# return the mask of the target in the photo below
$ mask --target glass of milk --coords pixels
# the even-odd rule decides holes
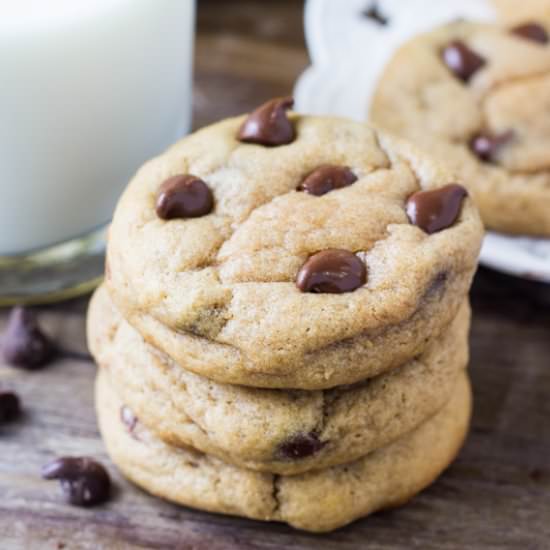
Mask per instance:
[[[68,297],[90,289],[101,277],[103,270],[104,233],[118,197],[131,177],[143,162],[160,152],[190,129],[195,0],[0,0],[0,305],[53,300]]]

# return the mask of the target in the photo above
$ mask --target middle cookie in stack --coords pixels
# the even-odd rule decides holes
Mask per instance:
[[[466,374],[469,316],[467,297],[483,233],[477,212],[463,188],[450,181],[445,171],[413,148],[351,121],[288,114],[288,100],[273,100],[246,118],[230,119],[192,135],[141,169],[121,199],[111,228],[106,286],[96,293],[89,314],[89,344],[101,368],[97,389],[97,408],[101,429],[111,456],[128,477],[157,495],[203,509],[289,523],[301,528],[325,532],[381,508],[402,503],[435,479],[454,457],[465,436],[471,406]]]

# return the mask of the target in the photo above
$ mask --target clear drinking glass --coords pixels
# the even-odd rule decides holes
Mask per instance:
[[[103,272],[105,231],[118,197],[132,175],[144,161],[160,152],[190,129],[195,6],[195,0],[0,0],[0,305],[49,301],[70,297],[90,289],[100,281]]]

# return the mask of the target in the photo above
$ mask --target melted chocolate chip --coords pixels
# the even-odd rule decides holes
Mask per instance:
[[[68,503],[78,506],[92,506],[104,502],[109,498],[110,490],[110,478],[105,468],[93,459],[85,457],[62,457],[42,467],[42,478],[47,479],[59,479],[63,493]]]
[[[20,402],[18,397],[15,393],[8,391],[4,391],[0,390],[0,424],[12,421],[18,417],[20,413]]]
[[[406,207],[407,214],[411,223],[419,227],[427,233],[431,234],[447,228],[454,224],[460,213],[463,200],[468,194],[465,188],[457,184],[450,184],[437,189],[426,191],[422,191],[415,193],[408,199]]]
[[[161,219],[168,220],[176,218],[194,218],[203,216],[208,214],[212,211],[214,203],[212,192],[205,182],[197,177],[190,175],[179,175],[170,178],[161,185],[157,196],[156,209],[157,214]]]
[[[316,196],[320,196],[336,189],[339,189],[351,185],[358,179],[349,167],[344,166],[328,165],[322,165],[310,173],[301,183],[297,189]]]
[[[501,148],[509,142],[513,137],[513,131],[509,131],[498,135],[486,133],[481,133],[473,137],[470,142],[470,148],[475,155],[481,160],[487,162],[493,161]]]
[[[137,417],[133,413],[130,408],[124,405],[120,409],[120,418],[122,422],[126,427],[130,433],[132,433],[138,421]]]
[[[268,146],[276,146],[291,143],[295,138],[295,132],[293,124],[288,118],[286,111],[292,107],[295,101],[290,97],[273,99],[263,104],[249,115],[241,126],[237,136],[240,141]]]
[[[512,33],[522,38],[542,44],[547,44],[549,41],[549,36],[546,30],[542,25],[535,23],[527,23],[515,27],[511,29]]]
[[[53,359],[57,352],[56,346],[53,343],[42,331],[39,326],[34,312],[29,309],[21,307],[15,307],[11,312],[6,330],[2,340],[2,351],[5,361],[11,365],[29,369],[36,369],[43,366]]]
[[[445,47],[442,52],[442,57],[445,64],[457,77],[467,83],[474,74],[486,64],[486,60],[468,47],[464,42],[458,40],[452,42]]]
[[[327,442],[321,442],[316,434],[312,432],[307,434],[298,434],[283,443],[279,447],[279,454],[284,458],[293,460],[306,458],[320,451],[325,446]]]
[[[370,19],[377,24],[381,26],[386,26],[389,22],[389,18],[382,14],[380,10],[377,2],[373,2],[370,6],[361,12],[363,16]]]
[[[312,255],[303,265],[297,275],[296,283],[301,292],[324,293],[339,293],[352,292],[366,283],[367,273],[365,264],[354,254],[346,250],[336,249],[328,249]]]

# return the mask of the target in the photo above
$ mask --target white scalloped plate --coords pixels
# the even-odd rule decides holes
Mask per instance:
[[[383,26],[360,14],[373,3],[368,0],[307,0],[305,8],[305,33],[312,64],[297,81],[294,93],[297,111],[312,114],[330,114],[343,116],[362,121],[366,119],[369,103],[374,89],[383,68],[397,47],[411,37],[444,22],[459,18],[494,21],[495,15],[489,0],[378,0],[379,12],[389,19],[389,25]],[[504,272],[529,279],[550,282],[550,240],[510,236],[488,232],[485,238],[480,258],[482,264]]]

